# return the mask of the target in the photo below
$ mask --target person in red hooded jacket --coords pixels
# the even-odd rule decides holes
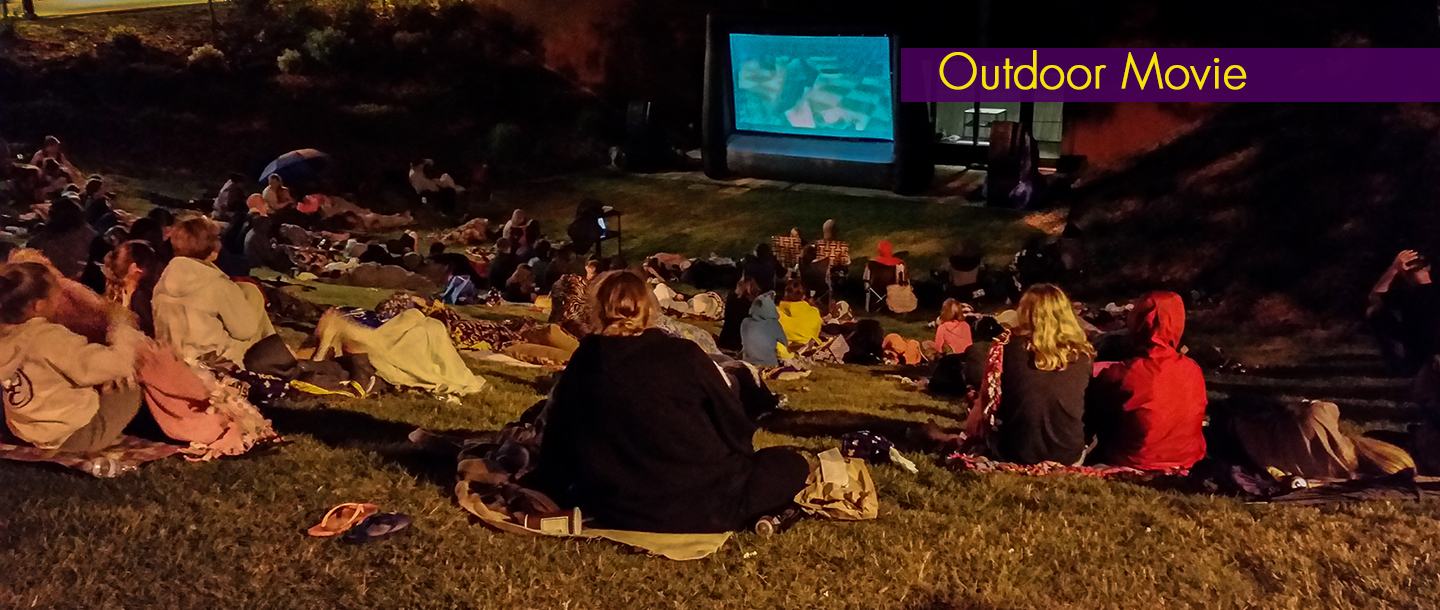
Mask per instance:
[[[1105,368],[1092,382],[1087,397],[1087,419],[1098,440],[1095,462],[1144,470],[1188,469],[1205,456],[1206,446],[1203,430],[1207,400],[1204,377],[1199,366],[1178,350],[1185,323],[1184,305],[1180,296],[1170,292],[1154,292],[1140,298],[1130,316],[1128,328],[1137,356]]]

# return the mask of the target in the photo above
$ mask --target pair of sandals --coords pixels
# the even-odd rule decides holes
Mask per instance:
[[[329,510],[319,523],[307,531],[310,536],[317,537],[342,536],[342,541],[351,544],[362,544],[381,541],[408,532],[412,524],[411,518],[403,513],[380,513],[376,505],[364,503],[345,503],[336,506]]]

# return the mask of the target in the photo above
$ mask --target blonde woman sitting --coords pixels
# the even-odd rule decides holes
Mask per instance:
[[[1091,379],[1095,352],[1080,326],[1069,298],[1060,288],[1049,284],[1036,284],[1023,294],[1017,308],[1017,323],[1001,347],[992,349],[981,392],[981,405],[988,405],[1000,422],[993,434],[991,446],[1003,460],[1024,464],[1055,462],[1069,465],[1081,463],[1087,451],[1083,421],[1086,392]],[[977,419],[972,412],[970,427],[974,426]]]

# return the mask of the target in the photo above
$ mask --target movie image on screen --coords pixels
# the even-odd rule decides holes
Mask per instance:
[[[893,122],[890,41],[884,36],[805,36],[733,34],[729,36],[734,85],[735,130],[783,134],[893,140]]]

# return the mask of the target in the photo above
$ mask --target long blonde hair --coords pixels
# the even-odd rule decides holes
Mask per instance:
[[[607,336],[631,336],[640,334],[653,325],[659,311],[659,305],[645,281],[638,276],[627,271],[613,271],[602,274],[593,280],[590,296],[592,314],[595,318],[595,328],[599,329],[598,333]]]
[[[1077,319],[1070,298],[1058,287],[1051,284],[1037,284],[1028,289],[1021,298],[1017,308],[1019,323],[1018,332],[1029,335],[1029,350],[1033,357],[1036,368],[1043,371],[1060,371],[1083,356],[1095,357],[1095,350],[1088,340]]]

